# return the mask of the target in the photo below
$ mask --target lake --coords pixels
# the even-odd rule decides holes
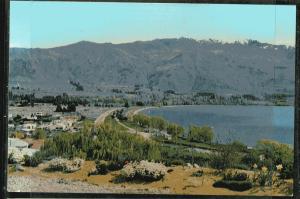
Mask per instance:
[[[294,108],[291,106],[251,106],[207,105],[193,105],[191,106],[169,106],[157,108],[152,108],[141,111],[144,113],[151,116],[161,116],[168,120],[179,124],[183,126],[187,129],[189,125],[208,125],[214,129],[215,136],[215,140],[222,143],[230,142],[234,140],[238,140],[249,146],[254,146],[260,139],[270,139],[293,145],[294,135]]]

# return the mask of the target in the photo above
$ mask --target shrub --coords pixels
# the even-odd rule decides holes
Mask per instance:
[[[249,179],[248,175],[246,174],[248,173],[243,172],[239,172],[235,171],[234,173],[231,171],[227,172],[225,172],[223,178],[223,180],[228,181],[245,181]]]
[[[293,169],[294,171],[293,166],[293,164],[291,163],[287,164],[285,164],[280,172],[279,178],[280,177],[282,179],[288,179],[293,178]]]
[[[24,157],[20,150],[16,149],[11,149],[10,151],[9,149],[8,156],[8,163],[10,164],[21,163],[24,159]]]
[[[159,163],[149,162],[143,160],[138,163],[136,162],[127,164],[124,167],[121,171],[121,177],[128,180],[132,180],[136,179],[148,181],[156,181],[162,179],[167,173],[167,169],[163,164]]]
[[[259,161],[259,153],[258,151],[254,149],[255,150],[252,150],[243,157],[241,161],[243,161],[241,162],[251,167],[255,164],[257,164]]]
[[[45,139],[46,137],[46,132],[42,129],[37,129],[33,135],[31,136],[35,139]]]
[[[218,180],[220,181],[216,181],[213,185],[215,187],[223,188],[227,188],[234,191],[245,191],[251,189],[253,186],[251,182],[249,181],[234,181]]]
[[[284,168],[286,165],[293,164],[293,150],[290,146],[286,144],[282,144],[275,141],[267,140],[262,140],[257,144],[256,149],[258,153],[263,155],[265,163],[264,166],[268,166],[269,169],[275,169],[275,166],[281,164],[282,164]]]
[[[53,160],[49,161],[48,169],[52,171],[63,171],[67,168],[66,167],[68,160],[61,158],[54,158],[56,159],[51,159]]]
[[[82,165],[83,165],[84,161],[84,160],[77,158],[76,158],[72,161],[68,161],[66,167],[64,171],[68,173],[70,173],[80,170]]]
[[[248,170],[251,168],[245,164],[239,163],[235,164],[232,166],[232,168],[244,170]]]
[[[171,123],[171,125],[170,123],[167,127],[167,133],[171,135],[172,135],[173,139],[174,137],[176,138],[182,136],[184,132],[184,128],[176,124]]]
[[[182,160],[172,160],[170,163],[170,165],[177,165],[175,166],[181,165],[185,165],[185,162]]]
[[[121,161],[117,162],[119,161],[109,161],[107,167],[109,171],[114,171],[122,169],[124,165],[124,162],[119,162]]]
[[[42,157],[40,153],[38,152],[37,152],[31,157],[27,155],[24,155],[24,166],[37,167],[41,162],[42,164]]]
[[[193,172],[192,176],[195,177],[202,177],[204,173],[204,171],[203,170],[199,170],[195,172]]]
[[[151,127],[156,129],[163,130],[167,127],[167,123],[164,119],[164,118],[157,116],[153,116],[151,117],[150,118],[150,125]]]
[[[241,156],[237,151],[233,150],[231,143],[226,145],[221,145],[218,149],[218,151],[214,152],[211,154],[210,155],[210,164],[212,168],[219,169],[233,168],[233,167],[241,162]]]
[[[153,160],[157,160],[161,159],[160,148],[160,144],[152,140],[145,140],[143,137],[131,134],[113,126],[110,122],[106,122],[97,128],[93,128],[93,123],[83,124],[83,129],[81,129],[79,133],[60,133],[50,138],[46,139],[44,144],[41,149],[42,152],[45,159],[49,157],[62,157],[70,159],[76,157],[87,158],[85,159],[89,160],[126,161],[124,160],[132,161],[136,160],[139,161],[143,159]]]
[[[145,128],[150,126],[150,117],[147,116],[143,114],[137,114],[133,116],[133,122],[142,127]]]
[[[24,139],[26,138],[26,134],[22,132],[18,131],[15,132],[11,134],[10,135],[11,138],[15,138]]]
[[[109,172],[108,167],[108,163],[104,161],[100,160],[102,161],[96,161],[96,168],[97,174],[105,175],[106,174]]]
[[[255,172],[253,181],[258,183],[260,187],[261,186],[271,186],[273,183],[273,173],[274,175],[273,171],[268,170],[267,167],[262,167],[260,171],[256,172]]]
[[[231,143],[233,150],[241,152],[247,152],[248,151],[247,147],[248,146],[238,141],[234,141]]]
[[[189,141],[205,143],[211,143],[213,139],[213,132],[212,128],[211,128],[207,126],[199,127],[195,126],[191,126],[189,130],[188,139]]]
[[[73,160],[69,160],[61,158],[56,158],[50,161],[49,162],[48,169],[52,171],[61,171],[69,173],[74,172],[80,170],[82,165],[84,161],[81,159],[76,158]]]

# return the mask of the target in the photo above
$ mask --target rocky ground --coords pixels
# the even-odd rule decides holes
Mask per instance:
[[[217,188],[213,187],[213,183],[217,180],[221,179],[221,175],[217,175],[216,171],[210,168],[201,167],[199,168],[193,168],[190,166],[181,167],[183,166],[170,167],[167,169],[173,170],[167,174],[163,180],[151,182],[141,182],[137,181],[129,182],[121,182],[115,181],[116,177],[121,173],[118,171],[110,172],[105,175],[94,175],[88,176],[88,174],[95,166],[94,161],[86,161],[81,169],[73,173],[53,172],[48,172],[44,169],[48,167],[46,162],[34,168],[30,167],[24,167],[24,171],[9,172],[8,183],[8,191],[13,192],[46,192],[99,193],[120,193],[163,194],[190,194],[213,195],[241,195],[268,196],[272,195],[277,196],[285,196],[290,194],[289,189],[292,189],[293,183],[292,179],[287,181],[279,187],[275,186],[271,187],[254,187],[249,190],[241,192],[234,191],[224,188]],[[200,177],[195,177],[191,175],[198,170],[203,170],[204,175]],[[250,175],[252,171],[244,171]]]
[[[79,193],[135,193],[167,193],[160,190],[150,189],[134,189],[126,188],[123,186],[117,186],[111,187],[103,185],[99,186],[76,180],[72,180],[60,178],[56,179],[48,179],[35,176],[9,176],[8,181],[8,191],[11,192],[56,192]]]

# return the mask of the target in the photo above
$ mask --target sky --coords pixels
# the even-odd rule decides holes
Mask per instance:
[[[55,2],[11,1],[10,8],[10,47],[38,48],[47,48],[66,45],[84,40],[100,43],[124,43],[136,41],[145,41],[160,38],[178,38],[182,37],[191,38],[198,40],[207,39],[215,39],[225,42],[244,41],[248,39],[252,39],[273,44],[282,44],[291,46],[295,46],[296,10],[296,6],[268,5],[238,5],[204,4],[174,4],[144,3],[118,3],[84,2]]]

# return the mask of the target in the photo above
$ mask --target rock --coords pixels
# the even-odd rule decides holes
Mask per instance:
[[[16,165],[16,170],[19,171],[23,171],[21,172],[25,171],[24,167],[19,164]]]
[[[193,168],[200,168],[200,166],[199,165],[195,163],[193,166],[195,167]]]
[[[16,148],[9,148],[8,153],[8,162],[11,163],[21,163],[23,161],[24,157],[20,150]]]
[[[193,165],[189,163],[187,163],[187,167],[189,168],[193,168]]]

